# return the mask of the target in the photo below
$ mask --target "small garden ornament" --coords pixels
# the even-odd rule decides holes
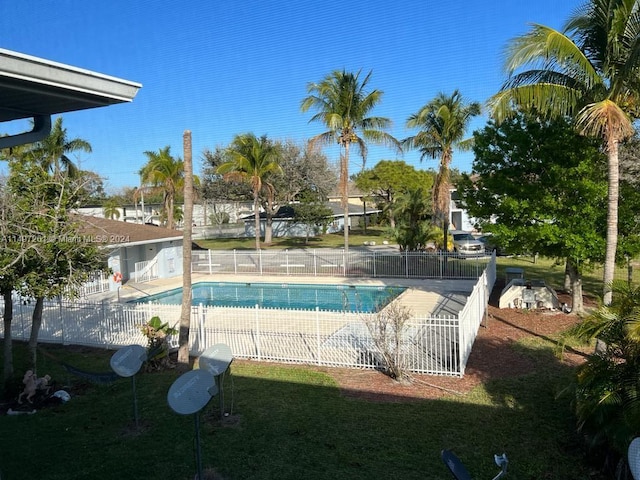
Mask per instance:
[[[36,376],[32,370],[27,370],[23,378],[24,390],[19,394],[18,399],[18,403],[20,404],[22,403],[22,399],[25,395],[28,402],[32,404],[32,399],[36,392],[37,387]]]

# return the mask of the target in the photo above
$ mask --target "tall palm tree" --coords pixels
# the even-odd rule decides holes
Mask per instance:
[[[350,145],[354,144],[359,151],[364,163],[366,159],[367,151],[366,141],[394,146],[400,151],[400,143],[391,135],[384,131],[392,125],[388,118],[368,116],[375,106],[380,103],[383,92],[376,89],[368,91],[368,84],[372,74],[371,70],[361,81],[359,70],[356,74],[349,72],[336,70],[317,83],[308,83],[307,90],[310,95],[303,99],[300,109],[305,112],[312,108],[318,112],[309,121],[318,121],[325,125],[329,130],[314,137],[310,141],[311,146],[318,144],[329,144],[337,142],[340,147],[340,190],[344,212],[344,249],[348,251],[349,214],[348,205],[348,189]]]
[[[420,129],[418,133],[403,140],[403,146],[410,148],[417,148],[421,153],[421,160],[428,158],[439,159],[439,168],[435,180],[432,192],[432,204],[434,216],[442,228],[444,237],[443,246],[447,249],[450,203],[450,166],[452,161],[454,148],[461,150],[469,150],[472,145],[472,139],[465,139],[466,131],[472,118],[480,114],[481,108],[479,102],[466,102],[457,88],[451,95],[440,93],[407,120],[407,127]]]
[[[148,161],[139,172],[142,184],[159,188],[163,191],[163,209],[166,216],[166,228],[174,228],[174,205],[176,194],[182,187],[184,182],[184,165],[182,160],[178,158],[173,158],[170,153],[170,147],[166,146],[157,152],[145,151],[144,153]]]
[[[239,180],[249,183],[252,188],[254,206],[256,250],[260,250],[260,192],[265,187],[269,193],[274,187],[267,181],[268,176],[281,171],[278,161],[278,148],[265,136],[258,138],[252,133],[236,135],[226,151],[227,160],[218,166],[217,172],[226,178],[235,181]]]
[[[617,246],[618,224],[619,169],[618,149],[620,142],[631,136],[634,130],[633,121],[638,118],[640,86],[639,76],[640,72],[640,2],[636,0],[591,0],[569,18],[562,32],[536,23],[526,34],[512,40],[508,47],[506,59],[508,78],[500,92],[493,96],[489,102],[494,118],[499,121],[510,115],[517,108],[531,110],[541,115],[574,117],[579,133],[600,138],[608,157],[608,191],[606,249],[604,268],[604,301],[607,305],[612,299],[611,285],[614,273]]]
[[[63,126],[63,117],[58,117],[55,121],[50,133],[43,139],[34,145],[31,153],[36,161],[40,162],[44,169],[50,172],[56,177],[65,172],[71,178],[77,177],[80,172],[78,168],[68,156],[68,154],[78,151],[91,152],[92,148],[89,142],[79,138],[71,139],[67,139],[67,130]]]

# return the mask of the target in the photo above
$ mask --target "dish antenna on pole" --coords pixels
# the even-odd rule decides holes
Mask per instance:
[[[199,369],[189,371],[180,376],[171,386],[167,395],[167,400],[170,407],[174,412],[183,415],[194,414],[196,441],[196,463],[198,474],[198,479],[203,480],[202,473],[200,438],[199,411],[205,407],[212,397],[218,393],[218,389],[216,385],[214,376],[209,372],[203,369]]]
[[[220,342],[206,349],[199,358],[199,367],[206,370],[213,375],[216,384],[220,393],[220,411],[221,419],[224,415],[224,397],[223,384],[221,378],[229,368],[233,360],[233,355],[229,346]]]
[[[139,345],[130,345],[120,349],[114,353],[110,360],[110,365],[115,373],[122,377],[131,377],[132,381],[133,401],[133,406],[136,429],[139,428],[139,424],[135,381],[135,377],[142,365],[147,359],[147,352],[145,348]]]

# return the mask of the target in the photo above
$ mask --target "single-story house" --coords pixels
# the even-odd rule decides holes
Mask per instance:
[[[182,275],[183,231],[143,224],[139,224],[83,215],[76,215],[75,219],[80,222],[80,235],[87,241],[99,244],[108,252],[108,266],[112,272],[110,280],[110,290],[116,290],[123,283],[130,280],[136,282],[159,278],[168,278]]]
[[[273,237],[306,237],[309,226],[295,221],[294,216],[294,207],[291,205],[282,205],[273,217],[272,230]],[[370,219],[382,211],[367,206],[366,211],[362,204],[353,204],[349,203],[349,227],[356,225],[368,216]],[[344,210],[340,203],[332,202],[327,202],[325,205],[332,210],[332,220],[327,229],[326,233],[335,233],[343,231],[344,221]],[[251,237],[255,236],[255,216],[252,214],[243,217],[245,228],[245,236]],[[266,224],[266,213],[260,211],[261,235],[264,235]],[[317,232],[309,232],[312,236],[323,232],[315,231]]]

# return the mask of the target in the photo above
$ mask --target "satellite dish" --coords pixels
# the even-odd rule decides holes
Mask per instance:
[[[199,358],[199,362],[200,368],[204,368],[215,377],[219,376],[225,372],[233,360],[233,355],[229,346],[220,342],[206,349]]]
[[[628,451],[628,461],[631,472],[634,480],[640,480],[640,437],[635,437],[632,441],[629,446]]]
[[[110,366],[120,377],[130,377],[135,375],[139,370],[143,363],[147,358],[147,353],[145,348],[139,345],[129,345],[118,350],[110,359]]]
[[[180,376],[172,385],[169,390],[167,396],[167,401],[174,412],[185,415],[197,413],[201,410],[218,391],[214,377],[210,372],[202,369],[198,369],[189,371]]]
[[[442,460],[456,479],[457,480],[471,480],[472,478],[458,457],[450,450],[442,450],[441,455]]]

